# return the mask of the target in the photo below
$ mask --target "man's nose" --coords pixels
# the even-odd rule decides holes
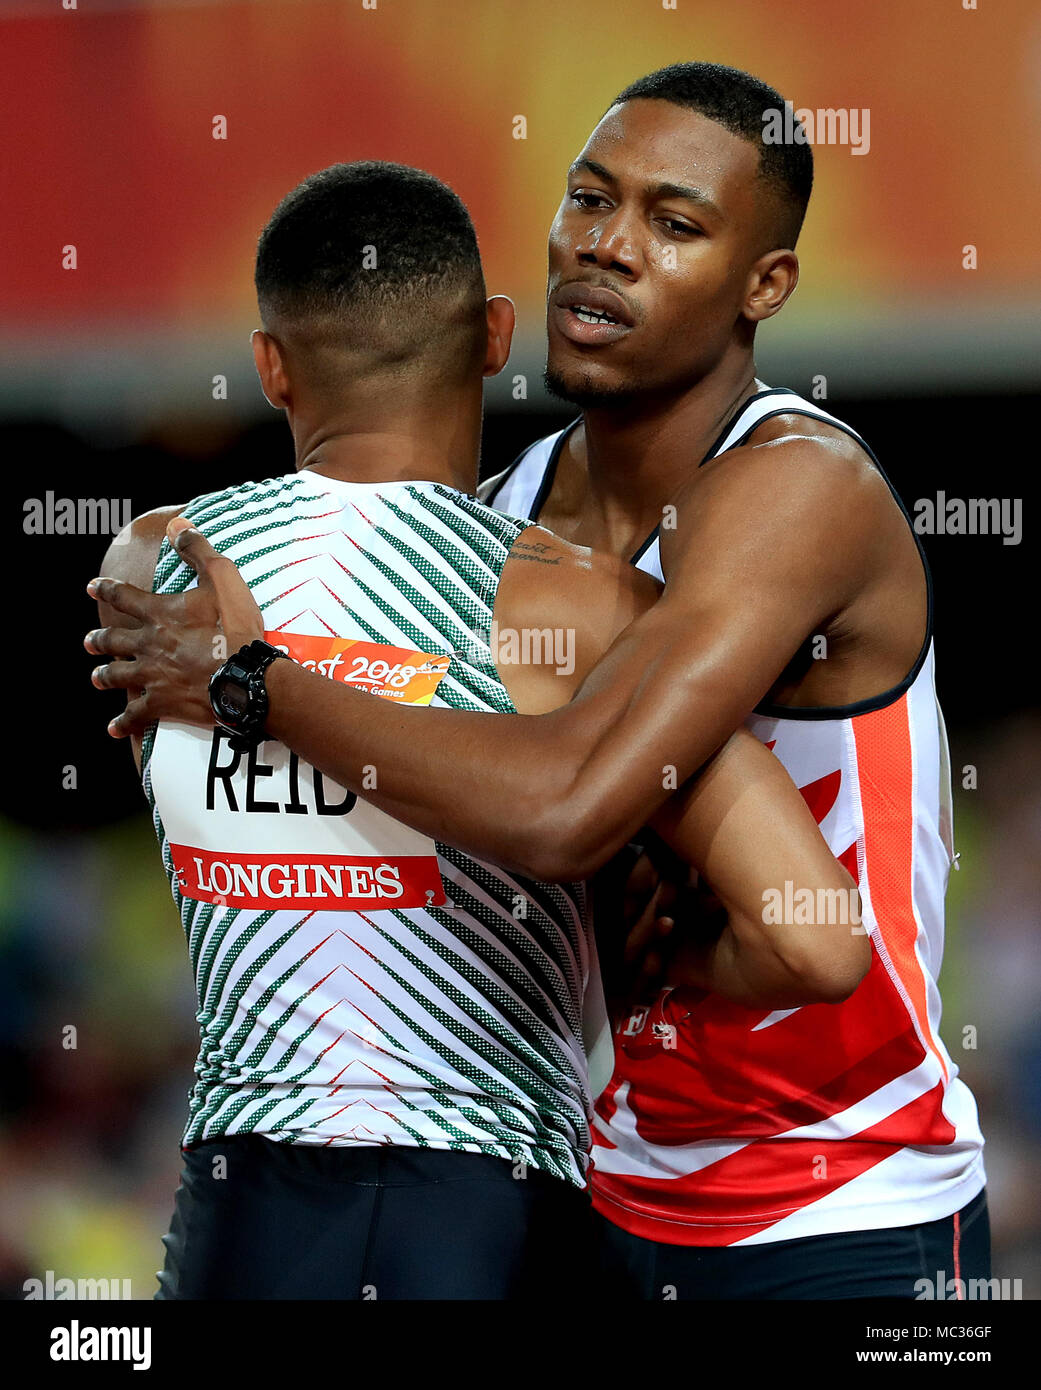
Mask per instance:
[[[614,216],[589,228],[587,234],[575,245],[576,260],[584,266],[614,271],[633,281],[639,277],[641,266],[641,257],[628,225],[617,212]]]

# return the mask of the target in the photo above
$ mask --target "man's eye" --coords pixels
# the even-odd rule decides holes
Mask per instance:
[[[663,218],[662,222],[672,235],[701,235],[702,233],[700,228],[673,219]]]
[[[587,210],[596,207],[602,206],[604,202],[603,196],[593,193],[579,191],[575,191],[570,195],[573,202],[578,206]]]

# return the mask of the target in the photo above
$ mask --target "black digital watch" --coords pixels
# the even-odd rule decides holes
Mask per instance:
[[[287,655],[263,640],[255,640],[241,648],[213,673],[208,686],[210,703],[218,726],[229,734],[230,746],[237,751],[248,751],[258,746],[266,737],[265,726],[269,705],[264,674],[273,661]]]

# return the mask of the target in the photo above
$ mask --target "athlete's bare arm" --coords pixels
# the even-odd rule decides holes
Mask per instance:
[[[763,925],[764,894],[791,882],[795,888],[855,894],[854,882],[832,856],[804,802],[778,761],[747,730],[737,731],[705,771],[674,796],[656,820],[656,826],[675,850],[706,877],[728,913],[727,928],[709,947],[684,949],[673,966],[670,982],[701,985],[741,1004],[777,1008],[844,998],[857,986],[869,962],[868,943],[845,922],[829,927]],[[530,527],[517,540],[502,574],[494,610],[499,637],[499,673],[517,708],[528,714],[551,710],[568,701],[615,637],[660,598],[661,585],[622,561],[565,543],[539,527]],[[564,637],[538,660],[510,661],[507,634],[560,633]],[[145,518],[148,543],[141,546],[154,564],[152,525]],[[212,650],[212,625],[201,637],[201,651]],[[260,635],[259,613],[243,638]],[[182,707],[178,717],[192,717],[194,711]],[[448,775],[440,792],[454,786]],[[184,594],[182,607],[194,601]]]
[[[682,858],[695,867],[726,911],[726,925],[716,939],[703,944],[677,922],[676,948],[666,975],[669,985],[696,985],[750,1008],[790,1009],[811,1002],[839,1003],[853,992],[870,967],[871,947],[860,919],[860,900],[853,879],[833,856],[802,797],[779,760],[747,729],[739,728],[701,771],[664,805],[651,824]],[[785,882],[792,883],[793,900],[823,905],[813,924],[781,922],[765,908],[771,896],[783,897]]]
[[[860,917],[854,880],[834,858],[806,804],[779,760],[748,730],[740,727],[697,775],[666,801],[651,823],[682,859],[696,868],[726,910],[727,924],[716,940],[701,946],[678,924],[679,945],[667,975],[670,985],[697,985],[748,1007],[787,1008],[814,1002],[839,1002],[855,990],[870,964],[870,947],[864,932],[850,930]],[[499,673],[516,707],[528,714],[553,709],[571,698],[620,631],[660,600],[662,586],[624,561],[571,545],[539,527],[530,527],[517,539],[500,581],[494,612],[501,638],[503,630],[570,630],[574,635],[573,669],[563,670],[554,661],[499,662]],[[794,890],[843,894],[850,910],[813,926],[764,921],[764,901],[770,892],[782,893],[787,880]]]
[[[268,671],[271,733],[321,770],[408,824],[478,855],[544,879],[588,878],[721,745],[779,680],[808,636],[829,631],[841,651],[843,634],[883,601],[890,539],[905,522],[866,456],[818,438],[782,438],[762,446],[732,451],[720,465],[703,468],[676,502],[675,528],[662,530],[662,555],[668,582],[663,598],[621,633],[570,704],[537,717],[407,708],[373,700],[282,661]],[[210,669],[215,603],[202,594],[193,617],[178,609],[176,631],[159,600],[105,583],[99,595],[152,626],[135,639],[96,637],[95,650],[141,662],[114,661],[95,682],[113,688],[145,679],[146,693],[112,723],[115,734],[140,731],[161,714],[187,719],[185,688],[196,690],[196,723]],[[926,624],[923,599],[920,628],[909,638],[904,624],[890,643],[886,623],[877,623],[866,660],[846,664],[842,702],[870,697],[899,682],[911,667]],[[217,587],[227,614],[249,594],[230,561],[211,555],[202,537],[189,530],[179,543]],[[252,639],[258,632],[227,618],[229,644]],[[379,788],[363,788],[363,767],[377,768]],[[171,662],[180,672],[175,685],[166,674]]]

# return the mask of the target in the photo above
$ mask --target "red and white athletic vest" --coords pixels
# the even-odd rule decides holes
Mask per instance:
[[[930,582],[928,630],[919,658],[903,683],[873,699],[838,708],[759,707],[747,724],[779,757],[811,808],[832,851],[857,880],[873,951],[869,974],[845,1003],[766,1012],[681,990],[663,991],[653,1006],[632,1016],[615,1035],[615,1073],[597,1103],[591,1182],[596,1209],[623,1229],[658,1242],[696,1246],[751,1244],[850,1230],[906,1225],[950,1216],[976,1195],[985,1181],[976,1105],[939,1036],[940,1002],[937,985],[944,943],[944,897],[953,856],[947,736],[935,693]],[[557,460],[571,427],[532,446],[484,498],[508,513],[536,518],[550,489]],[[756,427],[773,415],[797,413],[827,421],[871,449],[847,426],[794,392],[763,388],[745,404],[705,459],[745,444]],[[662,579],[657,533],[632,558],[637,566]]]

